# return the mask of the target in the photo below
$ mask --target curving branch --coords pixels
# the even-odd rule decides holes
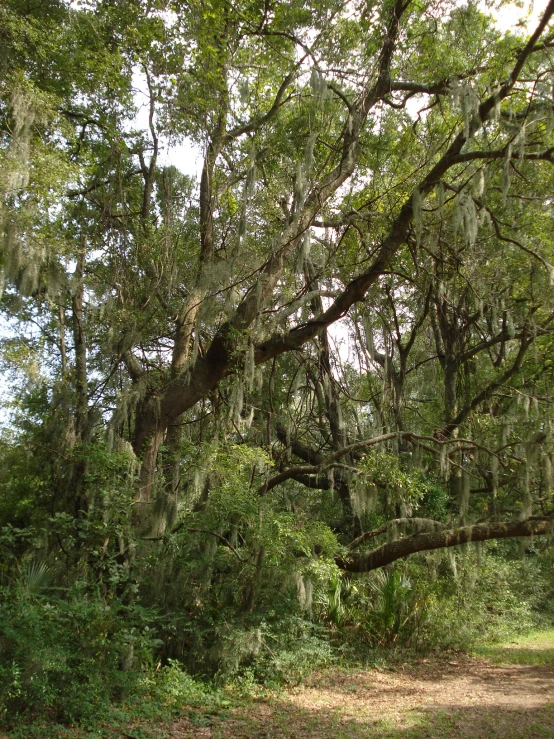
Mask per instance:
[[[416,517],[412,518],[403,517],[389,521],[380,527],[376,529],[364,533],[352,541],[348,547],[350,551],[357,549],[368,540],[376,537],[396,528],[410,529],[415,529],[414,533],[429,532],[446,529],[446,525],[433,519],[421,518]]]
[[[263,115],[252,119],[252,120],[225,133],[222,139],[221,144],[223,145],[242,136],[255,131],[268,122],[276,115],[288,99],[283,99],[286,91],[296,76],[297,70],[301,62],[296,65],[295,70],[289,73],[282,82],[279,88],[273,103],[269,110]]]
[[[343,317],[354,304],[363,301],[367,292],[383,273],[401,245],[406,240],[413,218],[413,196],[406,200],[381,246],[371,267],[348,284],[344,290],[324,313],[316,318],[292,329],[284,336],[275,336],[257,347],[256,362],[262,363],[282,353],[297,349],[316,335],[321,329],[330,325]],[[431,191],[449,169],[459,162],[459,158],[465,145],[482,126],[494,110],[495,106],[509,95],[543,31],[554,14],[554,0],[550,0],[541,20],[528,42],[520,51],[511,73],[498,90],[481,103],[478,110],[469,123],[467,134],[464,130],[460,131],[448,149],[427,175],[414,190],[423,197]]]
[[[477,150],[460,154],[456,159],[456,163],[463,163],[478,160],[493,160],[510,158],[514,160],[545,161],[554,164],[554,146],[541,152],[525,152],[521,155],[517,150],[509,153],[506,147],[502,149],[487,151]]]
[[[218,385],[221,380],[234,371],[235,342],[236,332],[245,332],[259,314],[264,302],[270,299],[283,271],[287,258],[296,247],[297,241],[309,227],[325,203],[354,172],[357,162],[360,136],[370,111],[389,90],[389,71],[399,31],[401,17],[409,4],[397,0],[390,16],[380,57],[377,79],[363,91],[355,106],[355,115],[349,115],[342,132],[342,155],[337,165],[313,185],[303,206],[293,220],[284,227],[279,240],[279,244],[261,271],[257,284],[246,295],[237,308],[234,316],[220,327],[205,355],[199,358],[189,372],[178,376],[167,386],[159,405],[160,412],[157,419],[152,418],[147,425],[163,428],[174,418],[195,404]],[[143,436],[136,438],[134,445],[137,453],[142,453],[145,441]],[[266,355],[258,349],[255,361],[259,363],[270,359],[272,355]],[[318,326],[313,334],[307,337],[306,341],[316,335],[323,326]]]
[[[398,440],[402,439],[414,445],[425,449],[436,454],[435,449],[422,442],[429,442],[439,447],[452,445],[456,444],[450,452],[465,450],[467,447],[484,450],[495,457],[495,453],[469,439],[461,438],[452,438],[443,431],[438,432],[433,436],[428,436],[407,432],[396,431],[384,434],[347,445],[324,457],[318,453],[317,457],[319,461],[313,464],[299,465],[284,470],[268,480],[260,487],[258,493],[263,495],[273,488],[289,479],[294,479],[299,475],[315,475],[337,466],[343,456],[352,456],[356,457],[356,453],[393,439]],[[301,451],[307,451],[307,447],[300,445]],[[305,458],[300,454],[301,458]]]
[[[237,370],[236,333],[242,334],[251,326],[266,302],[270,300],[285,268],[286,263],[304,232],[310,227],[324,205],[352,175],[357,166],[361,134],[370,112],[390,91],[390,68],[398,38],[401,18],[409,4],[397,0],[391,11],[384,34],[376,79],[364,89],[354,105],[354,114],[348,114],[341,133],[342,149],[340,160],[335,167],[312,186],[303,205],[283,229],[273,252],[260,273],[257,284],[246,294],[232,318],[221,325],[206,353],[186,372],[181,372],[167,385],[158,402],[152,405],[143,421],[144,433],[135,436],[134,447],[137,454],[144,455],[148,446],[147,462],[153,466],[165,429],[173,420],[216,388],[223,378]],[[408,237],[414,214],[413,199],[411,195],[403,204],[369,269],[350,282],[325,312],[304,324],[294,328],[283,336],[275,335],[255,348],[255,364],[267,362],[282,353],[297,349],[316,336],[325,328],[343,317],[354,303],[364,300],[368,290],[386,270],[395,254]],[[430,193],[448,170],[455,165],[466,143],[482,126],[497,105],[511,93],[527,60],[532,53],[554,12],[554,0],[550,1],[539,24],[527,43],[520,52],[510,74],[497,91],[484,100],[467,127],[459,132],[443,155],[414,189],[422,198]]]
[[[341,569],[351,572],[367,572],[384,566],[418,552],[454,547],[472,542],[481,542],[495,539],[528,537],[536,535],[549,535],[553,533],[554,521],[554,511],[542,517],[531,517],[522,521],[507,521],[477,524],[470,526],[414,534],[385,544],[371,551],[360,554],[351,553],[344,557],[336,557],[336,563]]]

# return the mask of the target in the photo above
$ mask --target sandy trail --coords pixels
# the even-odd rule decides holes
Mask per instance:
[[[314,675],[306,685],[285,691],[273,698],[255,703],[247,708],[233,710],[228,715],[198,720],[194,715],[185,717],[168,727],[168,736],[174,739],[340,739],[368,738],[413,739],[428,737],[435,739],[515,739],[554,738],[554,667],[547,665],[495,664],[484,659],[465,657],[453,659],[447,657],[425,660],[393,670],[333,670]]]

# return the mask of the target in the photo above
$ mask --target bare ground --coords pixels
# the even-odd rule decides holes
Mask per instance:
[[[427,736],[436,739],[466,738],[477,739],[554,738],[554,631],[551,638],[535,643],[496,648],[491,655],[495,661],[481,657],[439,658],[427,659],[392,670],[329,670],[313,676],[307,684],[229,712],[226,716],[212,717],[189,715],[164,728],[171,739],[347,739],[355,738],[414,739]]]

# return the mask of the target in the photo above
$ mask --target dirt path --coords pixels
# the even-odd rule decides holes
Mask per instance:
[[[554,631],[551,636],[538,645],[531,642],[491,650],[495,662],[479,657],[466,657],[458,659],[428,659],[392,670],[331,670],[315,676],[304,686],[288,690],[273,698],[255,703],[247,708],[234,710],[224,717],[197,719],[193,714],[166,728],[171,739],[356,739],[360,738],[413,739],[428,737],[435,739],[467,738],[476,739],[554,738]]]

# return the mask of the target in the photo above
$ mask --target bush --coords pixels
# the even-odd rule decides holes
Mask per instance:
[[[551,622],[553,609],[551,568],[547,555],[540,557],[532,553],[521,559],[508,558],[505,549],[493,543],[478,550],[472,547],[464,551],[449,550],[417,556],[366,575],[334,579],[318,599],[318,617],[327,623],[333,634],[333,643],[355,659],[368,650],[393,647],[470,649],[479,642],[501,640]]]
[[[188,674],[182,665],[177,660],[169,660],[167,665],[161,667],[154,673],[147,691],[154,700],[166,708],[179,707],[185,704],[189,706],[205,706],[217,701],[218,696],[216,692],[205,684],[196,680]]]
[[[76,586],[63,597],[52,593],[35,593],[19,584],[0,589],[0,715],[4,723],[14,724],[23,718],[37,719],[44,718],[68,723],[86,721],[96,718],[109,707],[111,701],[123,696],[136,685],[141,669],[152,660],[152,652],[157,643],[152,626],[152,615],[137,606],[127,607],[115,599],[107,604],[99,597],[87,592],[83,586]]]
[[[528,631],[546,622],[542,613],[547,605],[549,589],[546,577],[538,557],[527,557],[521,560],[510,560],[496,553],[494,544],[480,555],[475,552],[452,555],[449,572],[443,563],[441,576],[430,590],[430,600],[424,638],[428,644],[445,648],[468,649],[483,641],[499,641]]]
[[[222,640],[220,670],[218,676],[219,680],[226,682],[232,681],[241,684],[261,684],[267,687],[275,687],[285,684],[298,684],[315,669],[332,664],[335,660],[326,629],[300,616],[289,615],[281,617],[270,624],[264,621],[258,626],[247,630],[238,628],[228,630],[227,636]]]

